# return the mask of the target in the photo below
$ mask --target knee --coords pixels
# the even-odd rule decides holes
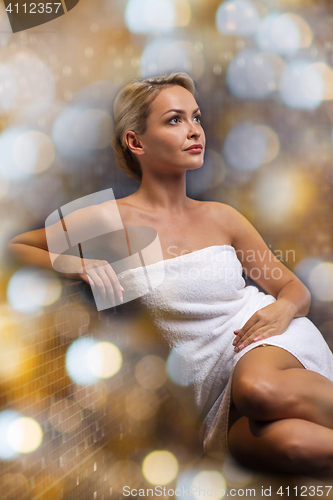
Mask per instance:
[[[309,474],[313,477],[328,477],[332,475],[332,453],[329,458],[322,452],[318,453],[318,445],[310,435],[305,421],[303,422],[297,419],[290,419],[296,422],[289,422],[289,428],[283,432],[267,432],[266,425],[259,422],[247,419],[243,416],[229,432],[228,440],[230,452],[234,459],[244,465],[251,468],[267,472],[282,473],[305,474]],[[279,421],[275,421],[275,430],[279,425]]]
[[[307,456],[307,448],[304,442],[304,437],[299,436],[285,436],[280,442],[279,446],[280,450],[279,450],[283,457],[283,459],[287,461],[291,466],[296,464],[300,464],[310,457]],[[291,468],[294,470],[294,467]]]
[[[243,445],[245,441],[240,441],[238,437],[231,431],[228,437],[228,443],[230,452],[234,459],[245,466],[268,472],[286,472],[290,471],[296,473],[302,470],[307,470],[308,463],[311,462],[311,452],[307,448],[302,439],[296,436],[281,436],[277,442],[267,443],[263,445],[263,449],[264,453],[260,453],[257,455],[255,450]]]
[[[313,443],[311,443],[311,439],[306,439],[303,433],[296,432],[291,436],[285,436],[280,441],[277,452],[281,454],[281,458],[288,464],[288,469],[297,473],[312,471],[313,472],[315,468],[318,471],[325,470],[327,464],[323,457],[317,457],[316,463],[314,463],[314,450]]]
[[[258,420],[267,418],[267,414],[276,408],[277,404],[281,405],[281,391],[276,383],[262,377],[256,377],[247,376],[243,377],[238,377],[234,379],[232,393],[233,400],[238,410],[243,414],[250,418]]]

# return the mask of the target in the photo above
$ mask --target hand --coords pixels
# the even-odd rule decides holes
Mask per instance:
[[[85,272],[78,272],[77,274],[79,279],[81,279],[90,285],[95,295],[95,294],[100,295],[103,301],[107,300],[111,307],[116,305],[115,295],[118,298],[119,302],[123,303],[123,296],[124,288],[121,286],[117,276],[110,264],[106,260],[86,259],[84,261]]]
[[[241,329],[233,331],[236,336],[233,342],[235,352],[238,352],[253,342],[255,342],[272,336],[281,334],[286,330],[294,316],[289,310],[284,300],[276,300],[275,302],[264,307],[253,314]]]

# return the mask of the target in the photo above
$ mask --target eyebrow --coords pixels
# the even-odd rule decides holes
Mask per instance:
[[[183,110],[179,109],[172,109],[170,110],[169,110],[162,114],[161,116],[163,116],[168,113],[173,112],[177,112],[179,114],[185,114],[187,113]],[[201,110],[200,109],[198,106],[193,112],[192,114],[194,114]]]

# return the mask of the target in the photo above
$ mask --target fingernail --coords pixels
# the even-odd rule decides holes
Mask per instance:
[[[234,350],[236,353],[239,352],[239,348],[237,347],[235,347]]]
[[[120,302],[123,303],[123,296],[120,297]]]
[[[239,350],[242,350],[244,347],[244,345],[242,344],[240,345],[239,346]]]
[[[125,290],[121,285],[121,289],[124,293],[125,291]]]
[[[235,339],[232,344],[235,346],[237,342],[237,340]]]

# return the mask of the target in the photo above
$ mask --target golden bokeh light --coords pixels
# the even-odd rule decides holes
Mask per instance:
[[[163,486],[169,483],[175,479],[178,473],[179,468],[177,459],[174,454],[168,451],[164,451],[155,451],[146,456],[143,462],[142,467],[142,471],[144,476],[149,483],[156,485],[161,485]]]
[[[323,87],[323,93],[322,100],[333,100],[333,69],[327,64],[323,62],[318,62],[313,64],[309,65],[309,70],[314,70],[319,73],[322,79]]]
[[[53,164],[55,157],[55,149],[53,143],[47,134],[35,130],[31,130],[21,134],[15,141],[13,149],[13,159],[18,168],[31,174],[36,174],[47,170]]]
[[[175,2],[175,26],[178,27],[184,27],[189,25],[191,18],[191,7],[188,0],[174,0]]]
[[[301,16],[294,13],[286,13],[281,16],[282,18],[286,18],[291,20],[296,26],[298,28],[300,40],[299,41],[299,48],[305,48],[310,47],[313,40],[313,34],[311,29],[309,25]]]
[[[200,472],[193,478],[192,485],[194,497],[198,500],[202,500],[202,496],[200,495],[200,491],[206,491],[208,496],[209,489],[217,493],[214,497],[218,500],[224,497],[226,492],[227,486],[225,479],[221,473],[217,471],[213,470],[206,470]]]
[[[269,169],[262,171],[256,183],[254,200],[258,215],[263,222],[270,224],[285,224],[288,219],[298,216],[302,216],[308,209],[315,197],[315,187],[306,176],[302,175],[302,172],[281,167],[282,168]]]
[[[23,267],[16,272],[10,279],[7,289],[7,296],[10,303],[17,311],[29,313],[34,312],[45,306],[51,305],[59,299],[62,289],[62,285],[60,279],[47,269],[36,269],[27,267]]]
[[[19,374],[22,367],[22,355],[23,343],[15,331],[16,323],[12,319],[3,315],[0,319],[0,340],[1,344],[0,363],[0,375],[3,380]]]
[[[161,357],[154,355],[148,355],[139,360],[135,368],[135,376],[138,382],[143,388],[148,389],[156,389],[161,386],[166,382],[167,378],[167,374],[165,361]]]
[[[14,112],[34,103],[49,102],[53,100],[55,96],[55,81],[54,76],[48,65],[30,48],[22,46],[15,46],[10,49],[7,47],[2,49],[2,61],[5,65],[8,71],[8,75],[11,75],[10,84],[5,89],[5,97],[10,103],[7,109]],[[12,89],[15,90],[13,94]]]
[[[141,387],[137,387],[128,393],[126,397],[126,410],[129,415],[136,420],[146,420],[152,418],[157,412],[159,408],[159,400],[157,396],[153,391],[145,389]]]
[[[30,453],[36,450],[40,445],[42,441],[43,437],[43,432],[41,427],[37,421],[31,418],[25,417],[20,417],[13,422],[10,426],[8,430],[7,440],[12,448],[18,452],[23,454]]]
[[[322,262],[314,267],[311,271],[309,275],[309,285],[311,293],[315,296],[315,298],[321,301],[328,302],[333,302],[333,262]]]
[[[23,369],[22,360],[23,362],[22,352],[23,344],[17,339],[8,339],[8,337],[4,343],[3,341],[1,345],[0,364],[0,373],[2,380],[9,379],[20,374],[22,367]]]
[[[264,158],[262,161],[263,164],[269,163],[275,159],[278,155],[280,150],[280,143],[279,138],[276,132],[271,128],[265,125],[260,125],[256,127],[261,131],[264,136],[266,140],[266,150]]]
[[[88,368],[93,375],[99,378],[109,378],[116,374],[120,369],[122,365],[122,356],[119,348],[115,345],[109,342],[100,342],[96,344],[89,350],[87,362]]]

